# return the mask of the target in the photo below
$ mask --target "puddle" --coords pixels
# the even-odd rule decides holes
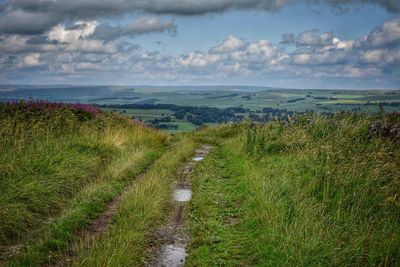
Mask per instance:
[[[158,234],[158,239],[160,242],[160,246],[156,246],[151,249],[152,253],[156,256],[146,262],[145,266],[180,267],[185,265],[185,259],[188,255],[186,251],[186,247],[190,240],[190,238],[185,220],[186,211],[188,204],[187,202],[191,200],[192,196],[192,191],[190,187],[190,179],[193,169],[198,162],[203,160],[208,155],[209,151],[212,147],[204,144],[201,148],[196,150],[195,157],[183,167],[182,174],[182,178],[175,188],[173,197],[175,201],[174,210],[172,210],[168,219],[168,224],[159,229]]]
[[[175,201],[182,202],[186,202],[190,200],[192,195],[192,191],[189,189],[176,189],[175,192],[174,197]]]
[[[199,156],[201,157],[195,157],[191,160],[196,161],[201,161],[205,158],[203,157]]]
[[[186,256],[187,256],[186,250],[185,248],[173,245],[166,245],[164,249],[163,262],[163,266],[173,267],[177,267],[184,266]]]

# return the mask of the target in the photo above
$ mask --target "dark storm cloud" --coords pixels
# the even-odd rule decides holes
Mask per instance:
[[[14,10],[16,11],[6,12],[0,15],[0,33],[11,34],[40,34],[49,29],[60,21],[60,17],[53,13],[41,13],[27,12],[20,10]]]
[[[276,11],[287,5],[302,2],[306,2],[312,4],[328,4],[334,6],[370,4],[381,6],[390,12],[400,12],[400,0],[201,0],[155,0],[151,1],[147,0],[116,0],[112,1],[106,0],[71,0],[67,1],[55,0],[11,0],[0,8],[0,33],[34,34],[41,33],[66,20],[94,18],[104,16],[113,16],[135,12],[141,12],[157,14],[192,15],[197,15],[222,12],[229,10],[253,10]]]
[[[400,12],[400,1],[398,0],[329,0],[328,2],[334,6],[352,5],[353,4],[357,5],[370,4],[382,6],[384,8],[389,12],[394,13]],[[324,3],[328,1],[322,0],[311,0],[314,2],[320,3]]]

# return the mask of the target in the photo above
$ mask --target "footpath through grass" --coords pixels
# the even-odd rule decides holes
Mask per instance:
[[[145,259],[152,255],[147,255],[151,231],[163,221],[168,215],[169,208],[172,200],[172,184],[176,180],[179,173],[179,169],[186,160],[193,155],[196,145],[191,139],[184,139],[178,142],[157,161],[135,184],[132,190],[124,194],[118,210],[113,220],[111,228],[105,235],[89,244],[82,244],[82,255],[74,262],[73,266],[143,266]]]
[[[279,123],[260,125],[245,124],[230,127],[236,131],[236,136],[224,139],[214,155],[205,161],[192,176],[193,188],[193,197],[189,219],[192,239],[187,266],[396,266],[400,264],[400,204],[398,196],[400,189],[400,144],[384,138],[369,136],[368,129],[372,119],[356,115],[338,115],[333,118],[316,117],[300,118],[292,126]]]

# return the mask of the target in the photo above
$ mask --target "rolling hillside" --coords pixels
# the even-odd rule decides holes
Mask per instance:
[[[156,266],[162,264],[169,266],[295,266],[396,266],[400,264],[400,119],[399,114],[381,114],[376,116],[353,113],[338,113],[328,116],[313,114],[292,116],[287,119],[264,123],[242,122],[202,128],[196,131],[169,135],[114,113],[102,111],[90,105],[41,102],[14,102],[0,105],[0,265],[9,266]],[[190,192],[189,198],[182,200],[175,195],[182,189]]]

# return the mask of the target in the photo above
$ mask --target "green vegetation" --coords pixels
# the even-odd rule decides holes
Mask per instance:
[[[400,262],[400,203],[398,197],[400,190],[400,148],[398,143],[380,138],[370,138],[368,129],[371,119],[365,116],[337,114],[334,118],[316,117],[299,117],[291,126],[280,123],[272,123],[261,126],[249,124],[233,126],[236,136],[223,140],[219,149],[197,169],[193,177],[193,199],[191,206],[190,224],[193,237],[188,262],[188,266],[236,266],[241,265],[278,266],[397,266]],[[393,118],[398,121],[398,115]]]
[[[348,111],[373,114],[380,111],[379,105],[383,106],[386,112],[400,111],[400,90],[328,90],[306,89],[302,90],[259,87],[233,86],[159,87],[132,87],[112,86],[90,87],[71,87],[65,88],[61,87],[47,88],[31,86],[14,86],[0,93],[0,101],[5,101],[13,99],[47,99],[52,101],[77,102],[101,105],[104,110],[111,110],[103,105],[114,105],[113,110],[127,117],[142,121],[147,124],[170,133],[194,130],[198,125],[231,121],[237,122],[241,118],[250,118],[255,121],[269,121],[286,114],[314,112],[319,114],[332,113],[340,111]],[[217,108],[221,111],[232,108],[243,108],[244,111],[229,115],[213,110],[213,114],[220,113],[214,119],[207,115],[202,116],[188,112],[183,117],[181,112],[176,113],[176,108],[161,108],[154,106],[159,104],[179,106]],[[135,104],[137,108],[117,107],[117,105],[130,105]],[[145,105],[153,105],[154,107],[150,109]],[[267,108],[270,112],[264,112]]]
[[[123,99],[119,102],[109,102],[105,101],[99,102],[102,108],[109,110],[111,105],[113,111],[143,121],[147,124],[171,133],[193,130],[197,126],[212,123],[237,122],[249,118],[254,121],[269,121],[289,115],[313,112],[320,114],[327,114],[342,111],[347,111],[367,113],[376,113],[380,111],[379,106],[383,106],[386,112],[398,111],[400,104],[400,91],[352,91],[330,90],[292,90],[282,89],[278,90],[242,91],[203,91],[175,90],[171,89],[164,91],[160,89],[141,95],[141,101],[128,101]],[[133,92],[140,95],[144,90],[137,89]],[[158,101],[146,101],[142,99],[151,98]],[[196,108],[202,108],[201,113],[196,112]],[[182,122],[189,122],[183,125]]]
[[[195,170],[193,181],[193,199],[191,203],[191,212],[189,216],[191,225],[192,244],[187,263],[188,266],[251,266],[254,255],[252,250],[250,250],[252,238],[240,222],[240,215],[243,215],[241,204],[242,200],[246,198],[245,185],[245,180],[242,180],[227,167],[227,159],[222,156],[220,149]],[[238,168],[243,167],[238,161],[234,163],[239,163]]]
[[[110,230],[88,250],[84,252],[80,258],[73,264],[76,266],[140,266],[148,255],[146,253],[147,242],[150,237],[151,230],[162,222],[168,216],[168,208],[171,203],[172,189],[172,183],[177,179],[176,175],[180,166],[194,153],[195,143],[187,139],[185,139],[175,144],[173,148],[162,156],[156,163],[135,185],[133,189],[125,194]]]
[[[11,265],[20,266],[31,266],[52,260],[52,255],[65,250],[74,233],[83,227],[100,213],[106,204],[110,201],[131,181],[133,177],[143,171],[163,150],[169,139],[166,135],[112,114],[81,110],[67,105],[59,106],[45,103],[37,104],[15,104],[1,106],[0,119],[1,128],[0,157],[0,246],[27,244],[12,260]]]
[[[0,259],[17,247],[17,252],[4,259],[7,266],[32,266],[51,265],[72,257],[73,266],[143,266],[151,257],[149,248],[157,245],[153,234],[168,217],[173,204],[172,195],[173,186],[182,174],[182,166],[194,153],[199,144],[210,144],[214,146],[209,156],[195,166],[190,183],[194,193],[185,215],[191,239],[186,264],[190,266],[399,266],[400,260],[400,118],[398,113],[373,115],[345,112],[327,116],[315,114],[287,116],[285,120],[275,120],[264,123],[255,123],[247,119],[239,123],[230,123],[211,127],[201,126],[197,131],[181,133],[171,136],[114,113],[103,112],[89,105],[40,102],[14,103],[0,105]],[[84,236],[80,234],[107,209],[107,205],[117,198],[118,202],[109,227],[97,236]],[[177,112],[184,111],[203,118],[212,115],[211,109],[187,107],[156,110],[159,116],[173,116]],[[228,114],[243,115],[240,109],[228,109],[216,112],[222,117]],[[305,100],[300,94],[295,97],[286,91],[292,100],[286,103],[292,105]],[[237,97],[233,92],[226,96],[220,94],[217,99]],[[130,115],[141,110],[127,110],[122,113]],[[272,113],[271,108],[265,108],[259,112]],[[149,115],[152,111],[142,110],[142,116]],[[349,98],[345,101],[359,101],[359,97]]]

